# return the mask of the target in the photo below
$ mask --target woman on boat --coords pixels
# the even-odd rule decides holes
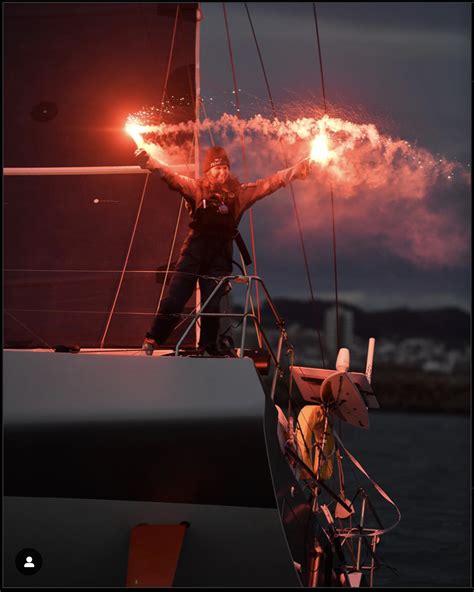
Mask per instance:
[[[136,162],[143,168],[158,173],[171,189],[180,193],[186,201],[192,217],[189,233],[183,245],[169,288],[167,297],[163,299],[153,323],[144,340],[143,348],[149,355],[165,342],[179,321],[179,317],[199,280],[202,303],[208,299],[220,278],[232,274],[233,239],[239,236],[237,229],[244,212],[261,199],[288,185],[293,180],[307,178],[314,162],[308,158],[287,169],[279,171],[268,177],[252,183],[241,184],[235,176],[231,175],[229,159],[223,147],[213,146],[206,151],[203,166],[204,174],[199,180],[178,174],[140,148],[135,152]],[[199,350],[212,355],[219,355],[218,343],[219,317],[202,316]],[[206,307],[204,312],[219,313],[224,287],[223,285]]]

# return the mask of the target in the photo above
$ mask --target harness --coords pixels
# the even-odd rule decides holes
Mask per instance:
[[[192,213],[192,220],[189,227],[195,230],[204,236],[234,239],[246,265],[252,264],[252,260],[241,235],[237,228],[235,207],[237,199],[237,194],[225,188],[218,191],[203,187],[201,204]]]

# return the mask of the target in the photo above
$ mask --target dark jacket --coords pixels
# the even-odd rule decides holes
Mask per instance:
[[[295,179],[303,179],[307,177],[311,168],[310,159],[304,159],[292,167],[279,171],[263,179],[260,179],[253,183],[240,183],[236,177],[230,175],[220,192],[220,196],[227,205],[237,227],[245,211],[251,207],[259,200],[286,186]],[[161,165],[153,168],[153,172],[157,172],[170,188],[181,193],[189,205],[193,214],[204,206],[204,200],[211,200],[216,191],[212,189],[206,176],[198,179],[194,179],[174,172],[168,167]]]

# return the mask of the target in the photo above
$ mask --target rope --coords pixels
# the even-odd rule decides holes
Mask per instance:
[[[229,28],[225,3],[223,2],[223,9],[229,52],[233,81],[236,106],[237,118],[240,119],[240,106],[238,84],[237,85],[236,73]],[[249,220],[251,240],[252,253],[255,275],[258,275],[257,261],[254,229],[252,208],[249,209]],[[246,183],[249,180],[247,158],[243,133],[241,133],[240,136],[243,162],[244,166],[244,179]],[[261,313],[259,295],[259,287],[257,283],[256,286],[257,316],[259,324],[261,321]],[[262,338],[257,327],[257,336],[260,349],[262,346]]]
[[[29,272],[52,273],[109,273],[118,274],[122,272],[122,270],[89,270],[83,269],[75,270],[47,269],[6,269],[5,272]],[[154,269],[156,270],[126,270],[125,273],[134,273],[157,274],[162,274],[167,272]],[[214,276],[209,276],[194,274],[190,272],[174,271],[169,271],[169,273],[184,273],[198,277],[202,277],[206,279],[213,277]]]
[[[135,222],[124,265],[122,270],[121,275],[112,306],[106,325],[100,344],[100,348],[103,348],[107,334],[115,308],[124,278],[126,269],[131,251],[136,231],[140,217],[147,185],[148,183],[149,175],[147,175],[145,181]]]
[[[140,217],[145,195],[146,189],[148,183],[149,175],[147,175],[142,193],[138,210],[134,226],[125,261],[113,303],[106,325],[100,344],[100,348],[103,348],[105,341],[121,288],[132,247],[136,231]],[[170,50],[168,58],[168,64],[164,84],[160,114],[161,116],[163,110],[172,59],[179,12],[179,3],[176,9],[176,13],[172,38]]]
[[[160,117],[162,117],[166,94],[171,67],[171,62],[173,58],[174,46],[179,15],[179,3],[176,6],[176,14],[174,19],[173,34],[171,38],[171,44],[168,56],[168,64],[166,68],[165,80],[163,87],[163,96],[161,100]],[[160,296],[155,310],[155,314],[157,313],[162,301],[167,281],[177,235],[178,234],[179,222],[181,218],[181,213],[183,206],[184,199],[181,196],[181,202],[179,206],[178,215],[175,228],[169,256],[164,279],[161,288]],[[188,165],[190,162],[190,157],[188,160]],[[192,154],[192,147],[191,149],[191,156]]]
[[[318,24],[316,8],[316,4],[317,3],[313,2],[313,10],[315,25],[317,41],[319,60],[321,77],[322,85],[322,89],[324,109],[325,113],[327,113],[326,95],[325,90],[325,86],[323,70],[322,57],[320,46],[320,41]]]
[[[30,308],[24,309],[15,308],[11,308],[4,311],[9,315],[9,311],[18,312],[52,313],[59,314],[89,314],[94,315],[101,314],[99,315],[107,314],[110,310],[85,310],[63,309],[34,309]],[[128,311],[117,311],[113,314],[118,315],[134,315],[151,316],[155,314],[152,312]],[[34,336],[39,338],[37,335]],[[31,330],[30,332],[34,334]]]
[[[171,64],[174,48],[177,25],[179,14],[179,10],[180,6],[178,2],[176,8],[176,12],[173,31],[170,50],[168,58],[167,70],[166,72],[163,90],[162,100],[161,104],[160,115],[161,116],[163,111],[167,88],[170,70]]]
[[[382,487],[371,478],[364,468],[344,446],[336,431],[333,428],[333,434],[340,447],[344,452],[345,454],[354,465],[369,481],[374,487],[381,497],[387,501],[391,505],[395,508],[397,515],[397,520],[390,527],[379,529],[374,529],[369,536],[380,536],[387,533],[397,526],[401,519],[401,513],[397,505],[382,488]],[[347,537],[355,537],[359,536],[360,532],[358,528],[356,528],[353,533],[344,534],[338,536]],[[371,528],[366,530],[372,530]]]
[[[294,190],[291,182],[289,185],[296,217],[299,235],[302,248],[306,273],[310,291],[311,299],[314,308],[316,304],[311,279],[305,245],[298,212]],[[247,3],[244,3],[253,35],[263,73],[274,118],[277,119],[277,114],[270,87],[267,76],[266,71],[253,24]],[[323,368],[325,368],[324,354],[322,344],[319,328],[316,327],[318,337]],[[280,139],[280,144],[282,149],[285,165],[286,168],[288,165],[285,153]]]
[[[69,309],[65,310],[55,309],[16,309],[12,308],[3,312],[10,315],[13,319],[21,325],[33,335],[54,350],[48,343],[13,316],[9,311],[18,312],[32,312],[49,313],[72,314],[106,314],[109,310],[97,310],[93,311],[89,310],[75,310]],[[151,316],[155,316],[155,312],[127,311],[118,311],[113,314],[118,316],[122,315]],[[187,319],[196,312],[197,308],[196,306],[190,313],[157,313],[162,316],[171,316]],[[213,315],[219,313],[212,313]]]
[[[336,238],[335,219],[334,200],[332,184],[330,185],[332,220],[333,246],[334,275],[335,289],[336,317],[336,337],[337,341],[336,346],[338,352],[340,345],[340,331],[339,316],[338,293],[337,257],[336,254]],[[325,113],[327,114],[327,106],[324,75],[321,49],[317,14],[315,1],[313,4],[313,10],[315,25],[319,60],[324,108]]]
[[[338,281],[337,266],[336,243],[335,213],[334,204],[333,189],[331,184],[330,190],[331,198],[332,222],[333,246],[334,275],[335,291],[336,317],[336,345],[337,351],[339,351],[340,343],[340,327],[339,316],[338,293]]]
[[[170,269],[172,258],[174,251],[182,210],[185,198],[181,197],[180,207],[178,213],[174,234],[172,241],[164,279],[161,290],[159,300],[157,306],[155,310],[155,314],[158,313],[159,308],[160,308],[166,284]],[[189,155],[188,162],[190,162],[193,154],[193,147],[195,150],[196,144],[196,135],[193,139],[193,144]]]
[[[211,128],[209,125],[208,128],[211,144],[213,146],[215,146],[215,143]],[[204,100],[201,96],[201,105],[202,103],[205,118],[208,119],[208,117],[204,101]]]
[[[3,311],[16,322],[30,333],[36,338],[43,343],[50,349],[54,351],[54,348],[47,342],[42,338],[35,333],[20,321],[7,310]]]
[[[256,47],[263,73],[273,113],[273,114],[276,119],[276,111],[270,87],[267,76],[266,71],[263,60],[260,50],[253,24],[247,4],[248,3],[244,3],[244,4],[248,17]]]
[[[170,269],[173,254],[180,221],[181,214],[184,201],[184,197],[181,197],[180,205],[176,222],[174,234],[171,245],[164,279],[163,281],[159,299],[155,310],[155,314],[157,313],[161,305],[162,300],[166,284]]]

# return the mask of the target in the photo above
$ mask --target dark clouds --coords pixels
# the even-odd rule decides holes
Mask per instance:
[[[465,165],[470,162],[470,5],[465,3],[340,3],[317,3],[328,102],[333,107],[353,116],[352,120],[376,124],[380,131],[406,140],[431,153]],[[336,222],[340,248],[339,281],[354,302],[367,306],[402,305],[418,307],[457,303],[468,307],[470,275],[466,258],[439,263],[435,268],[420,268],[384,243],[384,233],[364,231],[362,218],[357,227],[342,215]],[[301,116],[301,105],[322,106],[321,88],[312,3],[248,3],[260,45],[277,108],[281,113],[288,106]],[[223,110],[233,113],[231,72],[221,3],[204,3],[201,45],[202,94],[211,117],[218,117]],[[425,219],[417,221],[413,211],[397,210],[386,223],[404,222],[419,232],[416,249],[433,249],[439,233],[451,233],[453,244],[469,240],[470,189],[438,188],[428,196]],[[299,296],[307,295],[298,235],[276,253],[271,246],[288,226],[272,219],[269,227],[270,200],[255,207],[255,222],[261,247],[259,271],[280,295]],[[240,3],[226,3],[243,114],[249,116],[259,112],[269,113],[268,98],[244,6]],[[329,209],[323,231],[314,232],[307,228],[308,250],[314,252],[317,261],[316,282],[324,293],[331,292],[333,284],[328,228],[331,224]],[[294,217],[288,192],[267,199],[278,201],[279,216]],[[440,211],[451,224],[433,229],[428,216],[440,219]],[[424,242],[423,227],[429,239]],[[298,186],[298,196],[304,191]]]

